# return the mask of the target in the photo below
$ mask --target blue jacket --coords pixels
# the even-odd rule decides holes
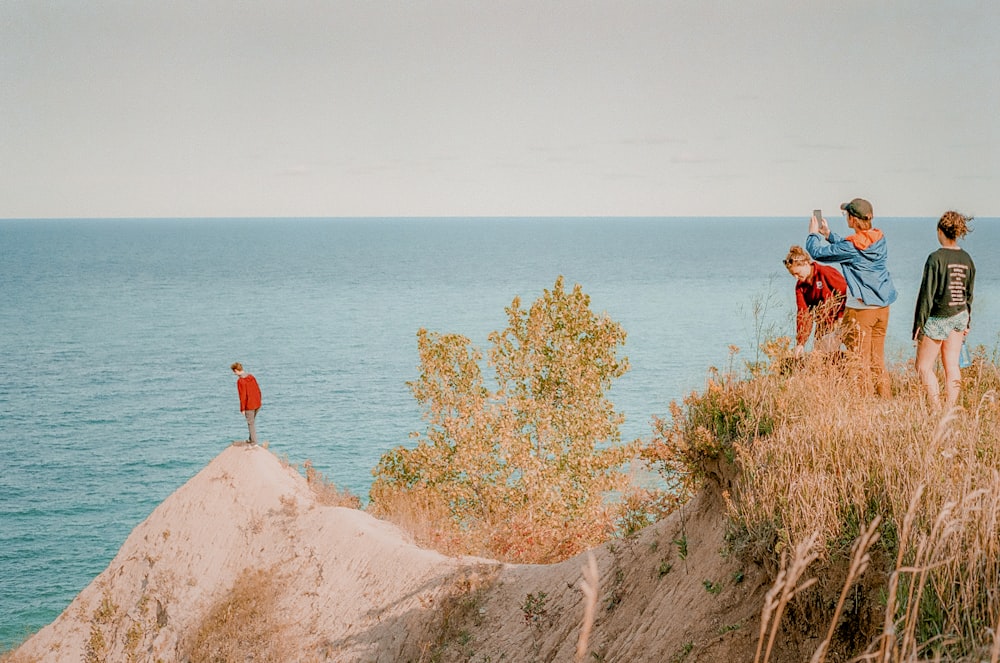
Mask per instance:
[[[810,234],[807,238],[805,248],[812,258],[820,262],[839,263],[847,283],[849,296],[847,306],[851,308],[851,300],[860,299],[866,306],[888,306],[896,300],[897,294],[887,267],[887,247],[885,239],[880,230],[873,228],[866,231],[860,231],[846,238],[841,237],[831,232],[827,240],[817,233]]]

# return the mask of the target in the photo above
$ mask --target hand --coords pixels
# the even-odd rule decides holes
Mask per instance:
[[[824,238],[828,238],[830,231],[826,219],[822,218],[820,221],[819,232]]]
[[[809,234],[818,234],[820,231],[820,224],[818,219],[814,216],[810,217],[809,230]]]

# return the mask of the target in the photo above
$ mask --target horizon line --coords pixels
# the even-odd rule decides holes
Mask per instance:
[[[758,214],[736,215],[713,215],[709,214],[697,215],[461,215],[452,214],[448,215],[338,215],[275,216],[265,215],[242,216],[238,215],[197,216],[74,216],[0,217],[0,222],[21,221],[146,221],[166,220],[189,221],[238,220],[256,221],[261,220],[328,220],[332,221],[343,220],[542,220],[586,220],[605,219],[650,220],[720,220],[743,219],[768,220],[808,220],[809,215],[776,215]],[[934,219],[936,216],[904,215],[877,215],[874,220],[883,219]],[[974,216],[974,220],[993,219],[1000,218],[995,215]]]

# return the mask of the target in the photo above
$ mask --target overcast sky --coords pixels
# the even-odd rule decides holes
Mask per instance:
[[[838,204],[858,195],[872,201],[877,216],[935,216],[950,208],[981,216],[1000,216],[1000,3],[995,0],[726,0],[656,1],[279,1],[0,0],[0,218],[198,216],[715,216],[808,216],[815,206],[835,214]]]

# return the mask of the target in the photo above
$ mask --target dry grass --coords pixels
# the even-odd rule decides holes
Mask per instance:
[[[432,616],[423,637],[418,637],[414,643],[419,651],[401,653],[400,660],[412,660],[418,663],[440,663],[444,661],[471,660],[475,653],[476,644],[473,633],[483,626],[483,617],[480,610],[486,593],[496,580],[499,572],[499,566],[477,565],[459,571],[440,589],[428,605]]]
[[[256,663],[285,663],[293,659],[296,648],[286,634],[288,627],[281,620],[277,610],[280,581],[272,571],[250,569],[240,575],[229,592],[218,600],[191,637],[179,646],[178,659],[211,663],[227,663],[252,660]]]
[[[1000,374],[996,361],[980,349],[973,366],[963,371],[962,407],[943,414],[929,410],[910,364],[893,369],[894,398],[887,400],[861,396],[849,362],[838,365],[808,362],[792,371],[773,370],[743,381],[730,375],[712,380],[704,394],[690,396],[670,432],[682,446],[681,454],[696,474],[721,455],[734,460],[741,471],[727,504],[741,545],[778,556],[817,540],[816,553],[826,559],[847,558],[850,542],[861,536],[847,583],[854,582],[871,560],[858,551],[880,546],[884,559],[892,560],[883,634],[870,653],[873,661],[909,661],[931,654],[956,659],[998,651],[993,635],[1000,620],[1000,408],[997,403]],[[781,343],[771,345],[772,367],[785,366]],[[780,576],[774,601],[793,589]],[[780,603],[767,606],[765,618],[780,618]],[[866,525],[878,520],[882,541]]]
[[[307,481],[320,503],[327,506],[338,506],[357,509],[361,507],[360,498],[345,489],[339,489],[332,481],[328,479],[312,465],[311,461],[307,460],[304,463],[304,470]]]
[[[396,524],[419,545],[452,556],[466,555],[481,556],[512,563],[552,563],[563,560],[588,547],[589,542],[609,539],[615,525],[608,519],[590,521],[586,523],[555,527],[534,522],[532,512],[517,513],[502,521],[483,519],[475,530],[463,531],[456,525],[451,513],[435,498],[417,489],[393,494],[387,493],[376,503],[369,505],[370,514]]]
[[[414,491],[409,494],[399,493],[384,498],[380,503],[369,503],[368,511],[374,516],[381,518],[396,525],[419,545],[445,554],[455,556],[467,553],[468,547],[466,540],[451,524],[452,520],[449,514],[438,501],[431,499],[424,499],[420,492]]]

